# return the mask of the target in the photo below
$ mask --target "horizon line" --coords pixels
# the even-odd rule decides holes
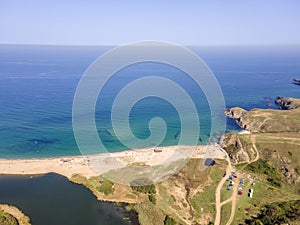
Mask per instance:
[[[29,43],[0,43],[0,46],[5,46],[3,45],[10,46],[8,45],[15,46],[38,46],[59,47],[114,47],[121,46],[125,45],[129,43],[136,43],[134,42],[126,42],[128,43],[116,44],[51,44],[39,43],[35,44]],[[226,44],[210,44],[206,45],[196,44],[187,44],[189,45],[175,43],[174,44],[183,46],[188,47],[300,47],[300,43],[289,44],[285,43],[277,44]],[[168,43],[172,43],[174,42],[170,42]]]

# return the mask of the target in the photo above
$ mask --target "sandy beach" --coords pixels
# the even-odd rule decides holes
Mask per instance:
[[[94,170],[92,166],[90,166],[91,161],[100,159],[103,166],[103,173],[108,171],[112,168],[116,168],[115,161],[123,167],[135,163],[142,163],[151,166],[160,165],[167,163],[171,160],[175,161],[176,160],[184,157],[201,158],[218,158],[223,159],[226,157],[225,153],[221,151],[217,145],[211,145],[207,146],[172,146],[144,149],[134,150],[112,153],[84,156],[79,156],[38,159],[0,159],[0,174],[41,174],[53,172],[63,175],[69,178],[74,174],[80,174],[89,178],[100,174]]]

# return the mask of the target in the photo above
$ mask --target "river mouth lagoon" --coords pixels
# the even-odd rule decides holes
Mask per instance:
[[[97,225],[121,225],[138,224],[136,215],[132,212],[127,212],[122,204],[117,205],[113,203],[98,201],[94,195],[88,189],[81,185],[72,183],[66,178],[60,175],[52,173],[42,175],[22,175],[0,175],[0,194],[1,204],[6,204],[13,205],[21,209],[26,214],[30,216],[31,223],[34,225],[36,224],[51,225],[55,224],[60,225],[92,224]]]
[[[76,88],[82,76],[90,64],[98,57],[114,47],[112,46],[64,46],[0,45],[0,110],[1,114],[0,131],[0,158],[45,158],[50,157],[80,155],[74,136],[72,126],[72,105]],[[187,47],[204,60],[218,80],[224,96],[226,107],[240,106],[246,109],[256,108],[276,108],[274,101],[278,95],[283,96],[300,97],[299,86],[292,84],[292,79],[299,77],[300,65],[300,48],[296,46],[269,47],[261,46],[252,47]],[[203,93],[183,72],[176,68],[158,63],[145,62],[129,66],[117,72],[101,93],[101,101],[97,101],[95,118],[98,134],[108,151],[112,153],[129,149],[121,143],[116,136],[110,120],[110,116],[113,100],[122,87],[135,79],[146,76],[160,76],[173,80],[182,86],[192,98],[199,112],[200,132],[199,145],[206,145],[209,140],[211,125],[211,115],[209,105]],[[151,118],[160,117],[167,123],[167,133],[161,144],[163,146],[177,145],[180,134],[180,119],[175,109],[170,103],[158,98],[146,98],[137,103],[131,112],[129,120],[133,134],[140,139],[146,139],[150,134],[148,124]],[[233,121],[227,120],[226,131],[236,131],[240,129]],[[221,117],[225,115],[216,115]]]

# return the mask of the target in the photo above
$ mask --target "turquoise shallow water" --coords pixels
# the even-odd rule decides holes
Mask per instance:
[[[15,158],[48,157],[66,155],[76,155],[80,154],[75,141],[72,128],[72,102],[76,87],[82,75],[89,65],[100,55],[111,47],[16,46],[8,45],[0,45],[0,158]],[[268,102],[272,103],[277,96],[283,96],[300,97],[300,87],[292,84],[291,79],[295,77],[300,77],[300,47],[205,47],[190,47],[207,63],[220,83],[226,102],[226,107],[240,106],[248,109],[256,107],[265,108]],[[96,107],[96,120],[98,133],[105,146],[111,151],[120,151],[126,149],[116,138],[110,122],[110,111],[113,100],[122,87],[135,79],[146,76],[160,76],[171,79],[181,85],[189,94],[194,101],[199,112],[201,128],[201,134],[199,138],[199,144],[206,144],[210,133],[211,117],[209,106],[203,93],[184,73],[177,69],[169,66],[155,63],[141,63],[126,68],[116,73],[103,90]],[[133,133],[140,139],[149,137],[148,121],[155,116],[163,118],[167,124],[168,132],[161,145],[172,145],[177,144],[180,133],[180,126],[179,117],[174,107],[165,101],[154,97],[138,102],[132,110],[130,116],[130,123]],[[227,120],[227,130],[234,130],[238,129],[232,120]],[[123,138],[127,138],[125,133]],[[275,104],[271,107],[276,108]]]

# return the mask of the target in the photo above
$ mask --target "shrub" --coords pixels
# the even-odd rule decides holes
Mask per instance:
[[[97,189],[101,192],[105,194],[106,195],[108,195],[114,192],[113,183],[111,181],[107,180],[105,180]]]
[[[155,194],[156,192],[155,186],[153,185],[151,181],[146,178],[141,178],[134,180],[131,182],[131,186],[132,190],[147,194]]]
[[[271,183],[270,184],[276,187],[280,187],[282,186],[281,181],[281,179],[277,169],[270,166],[267,161],[266,161],[259,159],[259,160],[247,166],[246,169],[252,172],[260,174],[265,174],[267,177],[267,181]]]
[[[154,204],[156,204],[156,198],[154,194],[150,194],[149,196],[148,194],[149,201],[153,203]]]
[[[273,203],[265,206],[256,217],[252,217],[252,218],[245,221],[246,224],[253,225],[259,225],[263,224],[266,225],[280,224],[294,222],[300,222],[300,200],[296,200],[296,201]]]
[[[0,211],[0,224],[3,225],[17,225],[19,224],[16,218],[11,215],[10,214],[3,211]]]
[[[164,221],[164,225],[175,225],[178,223],[171,217],[170,217],[167,215]]]

